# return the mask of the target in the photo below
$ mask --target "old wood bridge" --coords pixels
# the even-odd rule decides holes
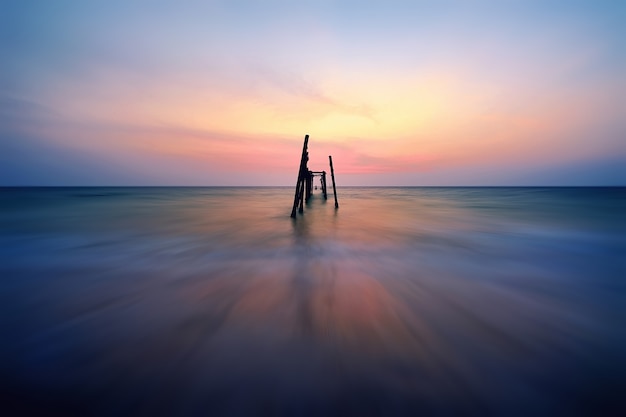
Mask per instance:
[[[313,178],[320,177],[321,189],[324,199],[327,199],[327,186],[326,171],[310,171],[307,165],[309,160],[308,153],[308,145],[309,135],[305,135],[297,181],[293,206],[291,214],[291,218],[296,218],[296,211],[303,213],[304,207],[304,203],[310,199],[313,189]],[[329,156],[330,171],[331,175],[335,205],[335,209],[339,208],[337,197],[333,165],[332,156]]]

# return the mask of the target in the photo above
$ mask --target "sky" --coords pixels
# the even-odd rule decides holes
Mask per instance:
[[[328,156],[332,154],[338,185],[626,185],[626,1],[515,1],[282,1],[0,0],[0,185],[295,185],[304,134],[309,134],[310,169],[328,170]]]

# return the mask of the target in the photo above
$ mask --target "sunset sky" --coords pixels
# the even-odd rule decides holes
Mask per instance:
[[[332,153],[339,185],[626,185],[626,1],[349,1],[64,1],[0,0],[0,185],[295,185],[303,135],[310,134],[310,169],[325,170]]]

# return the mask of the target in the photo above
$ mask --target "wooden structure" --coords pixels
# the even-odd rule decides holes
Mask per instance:
[[[304,207],[304,203],[310,199],[313,189],[313,181],[315,177],[320,177],[320,187],[325,200],[327,197],[327,186],[326,171],[312,171],[308,169],[308,145],[309,135],[305,135],[304,141],[298,174],[291,217],[296,219],[296,211],[303,213]],[[329,156],[332,183],[336,209],[339,207],[337,197],[332,156]]]

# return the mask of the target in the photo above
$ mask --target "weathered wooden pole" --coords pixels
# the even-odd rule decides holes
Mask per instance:
[[[313,173],[309,170],[307,170],[306,177],[306,189],[305,200],[307,203],[312,194],[313,180]]]
[[[329,155],[329,159],[331,172],[331,177],[333,186],[333,190],[335,202],[335,207],[336,209],[339,208],[337,197],[335,180],[334,173],[333,163],[332,160],[332,156]]]
[[[304,203],[305,183],[304,177],[300,183],[300,189],[299,198],[300,196],[298,212],[302,214],[303,213]]]
[[[327,195],[326,180],[326,171],[323,171],[322,173],[321,180],[322,186],[322,190],[324,197],[324,199],[327,199]]]
[[[292,219],[296,217],[296,212],[299,202],[300,204],[300,211],[302,214],[302,203],[301,205],[302,197],[302,187],[304,179],[303,177],[306,169],[306,163],[308,159],[308,154],[307,150],[309,135],[305,135],[304,143],[301,158],[296,186],[293,206],[291,214]]]

